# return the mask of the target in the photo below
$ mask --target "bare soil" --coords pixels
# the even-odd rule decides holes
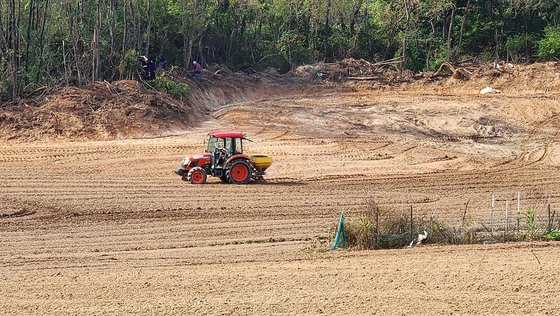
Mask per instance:
[[[328,238],[342,210],[352,219],[364,211],[368,198],[374,198],[387,212],[402,212],[403,206],[412,205],[418,216],[435,216],[452,224],[461,219],[466,201],[470,201],[468,215],[475,219],[489,216],[491,194],[497,195],[501,217],[505,201],[521,191],[524,208],[535,207],[542,216],[547,199],[555,210],[560,204],[560,115],[560,95],[552,88],[557,84],[552,74],[547,85],[506,88],[500,95],[480,96],[474,83],[455,84],[449,79],[429,84],[414,83],[397,87],[379,87],[373,83],[345,84],[318,91],[254,90],[259,101],[241,100],[228,104],[228,97],[216,92],[201,97],[209,114],[185,131],[176,131],[172,136],[103,141],[45,140],[27,143],[6,140],[0,147],[0,314],[410,314],[474,314],[541,315],[558,313],[560,281],[556,268],[560,243],[544,242],[460,246],[428,245],[410,249],[371,251],[326,251]],[[245,151],[270,155],[274,160],[264,183],[241,186],[224,184],[212,178],[207,185],[195,186],[183,182],[171,172],[185,154],[203,151],[206,132],[218,129],[244,130],[252,141]]]

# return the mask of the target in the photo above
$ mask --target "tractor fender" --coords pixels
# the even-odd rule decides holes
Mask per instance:
[[[223,168],[225,169],[230,163],[231,162],[237,159],[243,159],[249,161],[249,156],[245,154],[238,154],[230,157],[224,164]]]

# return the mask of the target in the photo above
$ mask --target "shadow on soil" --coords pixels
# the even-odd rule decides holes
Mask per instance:
[[[30,211],[25,209],[21,209],[21,210],[15,212],[4,214],[0,214],[0,219],[9,218],[14,218],[27,216],[31,215],[35,213],[35,211]]]
[[[290,179],[291,180],[270,180],[251,182],[245,185],[252,186],[278,186],[282,187],[303,186],[307,185],[307,183]],[[236,186],[235,184],[219,182],[208,182],[202,185],[206,186]]]

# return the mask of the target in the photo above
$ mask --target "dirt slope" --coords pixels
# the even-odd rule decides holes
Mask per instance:
[[[159,135],[170,128],[181,129],[191,128],[204,110],[188,106],[160,93],[146,90],[142,85],[135,81],[120,81],[113,83],[95,83],[83,88],[68,87],[53,95],[47,96],[34,106],[23,102],[13,105],[5,106],[0,113],[0,136],[4,139],[24,139],[28,140],[51,139],[109,139],[147,135]]]
[[[219,74],[213,74],[202,83],[186,81],[190,88],[189,97],[181,102],[164,93],[159,92],[139,82],[130,80],[118,81],[113,83],[101,82],[94,83],[82,88],[74,87],[67,87],[53,94],[0,106],[0,139],[5,140],[33,141],[40,140],[103,140],[146,137],[159,137],[187,130],[199,125],[206,119],[208,112],[227,104],[255,100],[277,96],[279,90],[289,94],[298,93],[298,87],[293,85],[292,81],[264,74],[249,75],[230,73],[226,76]],[[177,80],[184,81],[182,77],[177,74]]]

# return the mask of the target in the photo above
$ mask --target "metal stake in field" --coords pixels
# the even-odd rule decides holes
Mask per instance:
[[[520,192],[518,192],[517,195],[517,219],[516,228],[517,234],[519,234],[520,228],[520,211],[521,207],[520,200]]]
[[[548,217],[547,229],[547,233],[550,233],[552,230],[552,217],[550,204],[548,201],[547,205]]]
[[[517,192],[517,212],[520,213],[521,207],[521,201],[520,192]]]
[[[415,237],[414,236],[413,227],[413,207],[414,206],[410,205],[410,230],[411,238]]]
[[[494,232],[494,221],[495,203],[495,195],[492,195],[492,203],[491,220],[491,233],[493,236]]]
[[[505,213],[505,239],[508,240],[509,240],[509,219],[508,215],[509,209],[509,200],[506,200]]]

